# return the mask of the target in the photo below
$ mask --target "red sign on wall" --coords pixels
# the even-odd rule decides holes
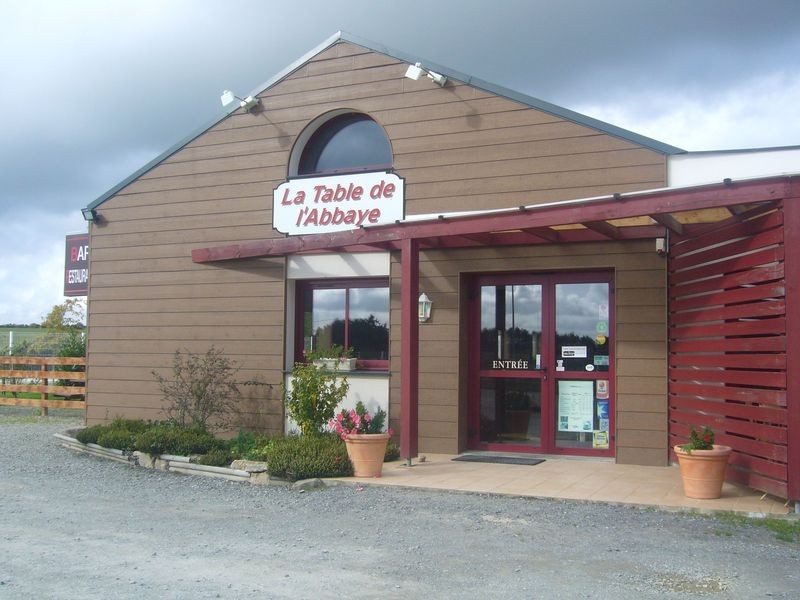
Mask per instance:
[[[89,234],[66,235],[65,273],[64,286],[64,296],[84,296],[88,295],[89,264]]]

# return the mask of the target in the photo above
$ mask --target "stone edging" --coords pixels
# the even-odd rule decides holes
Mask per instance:
[[[107,448],[94,444],[83,444],[75,438],[57,432],[54,437],[58,439],[63,447],[102,458],[140,467],[186,474],[220,478],[232,481],[245,482],[257,485],[288,485],[292,483],[285,480],[271,478],[268,473],[266,464],[247,461],[234,461],[233,465],[240,468],[214,467],[191,462],[191,457],[170,455],[152,455],[137,451],[127,454],[120,450]]]

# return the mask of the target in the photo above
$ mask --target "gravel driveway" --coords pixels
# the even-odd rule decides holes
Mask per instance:
[[[66,418],[20,419],[16,410],[0,408],[0,598],[118,598],[567,598],[800,598],[800,544],[779,541],[764,527],[736,526],[714,518],[568,501],[549,501],[385,488],[343,486],[302,493],[281,487],[263,487],[140,469],[67,451],[51,435],[75,424]]]

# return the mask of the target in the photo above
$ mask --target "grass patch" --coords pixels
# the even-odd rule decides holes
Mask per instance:
[[[776,539],[790,543],[800,543],[800,520],[768,517],[762,518],[755,518],[731,512],[721,512],[712,517],[721,524],[736,528],[757,527],[766,528],[775,534]],[[731,535],[723,530],[719,535]]]

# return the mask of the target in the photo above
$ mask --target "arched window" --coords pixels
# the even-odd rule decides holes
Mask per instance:
[[[310,135],[302,148],[297,165],[297,175],[328,174],[386,169],[392,167],[392,154],[389,142],[381,126],[367,116],[359,113],[343,113],[327,120]]]

